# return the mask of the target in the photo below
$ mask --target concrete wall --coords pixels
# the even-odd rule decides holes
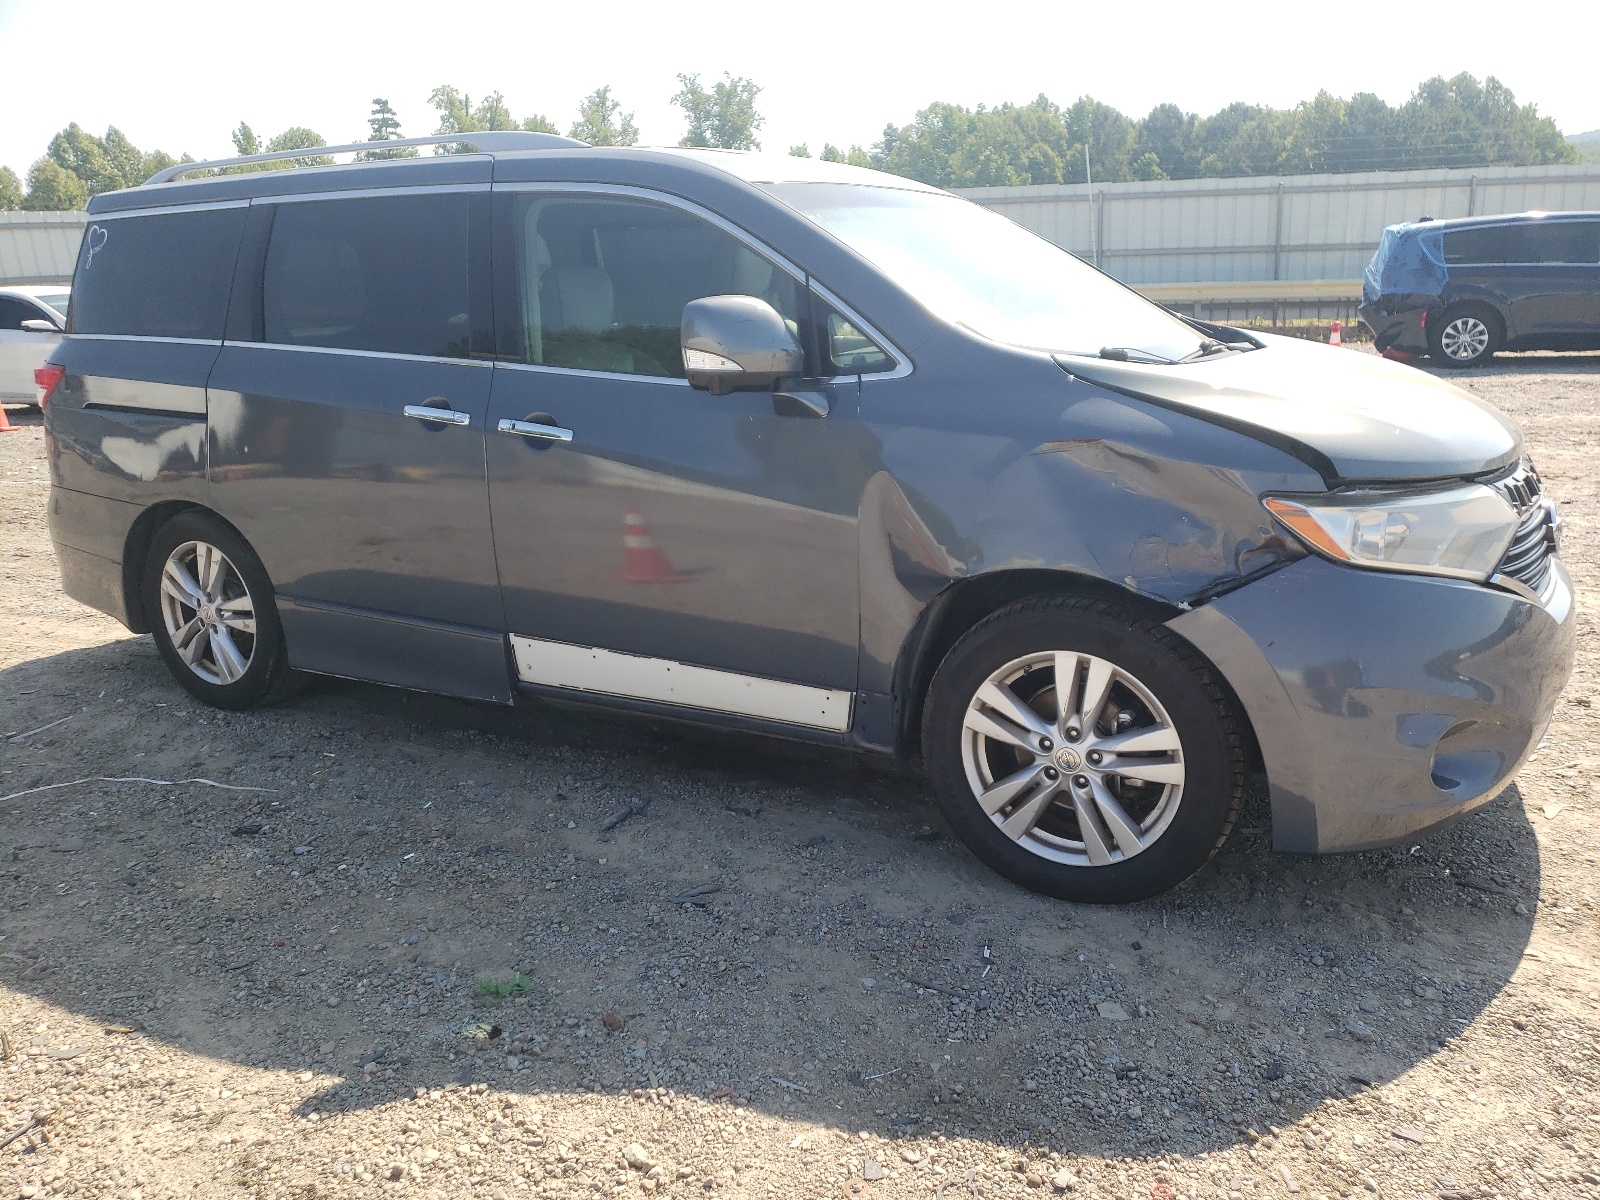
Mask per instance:
[[[32,212],[10,211],[0,213],[0,285],[70,283],[87,217],[83,212]]]
[[[1385,225],[1426,216],[1438,218],[1533,210],[1600,210],[1600,163],[1568,166],[1458,169],[1123,183],[1087,186],[1055,185],[964,190],[961,194],[997,211],[1164,302],[1229,308],[1281,301],[1312,307],[1348,307],[1359,294],[1359,280]]]

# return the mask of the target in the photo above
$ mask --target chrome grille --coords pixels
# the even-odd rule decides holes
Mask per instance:
[[[1554,505],[1543,496],[1541,482],[1530,461],[1524,459],[1514,471],[1491,484],[1513,507],[1520,517],[1517,529],[1497,569],[1497,574],[1519,582],[1537,594],[1541,594],[1551,572],[1551,556],[1557,551],[1559,520]]]

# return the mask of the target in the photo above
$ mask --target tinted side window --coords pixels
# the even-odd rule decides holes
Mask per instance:
[[[261,339],[271,343],[443,357],[467,357],[471,347],[467,193],[296,202],[277,207],[262,274]]]
[[[1523,257],[1519,261],[1534,263],[1594,264],[1600,261],[1600,223],[1567,221],[1561,221],[1524,226],[1522,230]]]
[[[518,196],[513,211],[520,291],[522,361],[536,364],[625,374],[683,378],[680,330],[683,307],[691,300],[711,295],[738,294],[763,298],[783,316],[803,346],[801,287],[792,277],[715,225],[671,206],[630,199]]]
[[[0,297],[0,330],[19,331],[24,320],[37,319],[43,316],[29,305],[21,301],[7,297]]]
[[[1490,264],[1522,261],[1511,254],[1519,248],[1516,227],[1498,226],[1456,230],[1444,234],[1444,251],[1446,263],[1450,265],[1465,264]]]
[[[73,333],[221,339],[238,246],[247,211],[244,206],[155,215],[92,220],[85,233],[74,279],[70,326]]]

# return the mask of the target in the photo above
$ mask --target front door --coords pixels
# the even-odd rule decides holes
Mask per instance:
[[[683,378],[678,332],[683,305],[701,296],[738,293],[766,298],[800,332],[807,311],[805,286],[719,223],[679,206],[636,196],[496,191],[495,233],[500,352],[522,360],[496,366],[489,416],[488,463],[496,552],[516,667],[523,681],[842,733],[850,724],[858,645],[856,515],[868,457],[859,451],[862,427],[842,401],[828,418],[777,414],[770,393],[738,393],[717,397],[690,388]]]
[[[229,337],[208,382],[212,503],[257,550],[274,584],[292,666],[474,698],[509,700],[510,692],[484,474],[484,433],[492,368],[472,356],[489,344],[486,190],[417,193],[256,204],[247,246],[266,238],[264,255],[242,273],[234,293],[260,297],[245,319],[247,338]]]

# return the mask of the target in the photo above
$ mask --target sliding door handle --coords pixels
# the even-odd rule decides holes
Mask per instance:
[[[501,419],[497,426],[498,432],[513,434],[524,437],[564,443],[573,441],[573,434],[571,430],[553,425],[510,419]]]
[[[402,412],[407,417],[420,419],[429,422],[463,427],[470,425],[470,414],[443,407],[434,407],[430,405],[405,405]]]

